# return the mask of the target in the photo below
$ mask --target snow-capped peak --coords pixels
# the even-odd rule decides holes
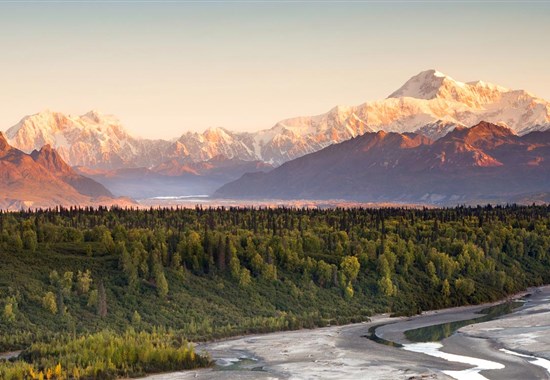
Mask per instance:
[[[119,119],[115,116],[110,114],[105,114],[99,111],[94,109],[79,117],[82,120],[90,121],[93,124],[103,125],[107,126],[108,125],[112,126],[116,125],[120,127],[120,123]]]
[[[104,117],[104,115],[99,111],[95,109],[94,109],[90,111],[81,116],[82,118],[86,118],[92,120],[97,123],[99,123]]]
[[[476,109],[482,109],[487,105],[497,103],[505,96],[511,93],[510,89],[493,84],[481,81],[477,81],[465,83],[456,80],[438,71],[432,69],[420,73],[410,79],[400,88],[388,97],[388,99],[397,98],[412,98],[422,100],[435,100],[455,103]]]
[[[208,127],[203,133],[203,134],[218,135],[226,135],[230,132],[224,128],[220,127]]]
[[[442,87],[464,88],[466,84],[455,80],[443,73],[433,69],[429,70],[423,71],[409,79],[403,86],[389,96],[388,98],[395,98],[410,97],[420,99],[432,99],[438,97],[438,96]]]
[[[127,165],[136,165],[142,161],[148,162],[148,157],[156,149],[156,145],[168,146],[169,142],[161,142],[157,144],[153,142],[143,142],[129,135],[120,123],[116,117],[103,114],[97,111],[91,111],[81,116],[73,116],[47,110],[42,112],[24,117],[20,122],[7,130],[6,135],[12,145],[26,152],[37,150],[47,144],[51,145],[68,164],[76,166],[103,167],[117,167]],[[139,151],[139,157],[135,156]]]

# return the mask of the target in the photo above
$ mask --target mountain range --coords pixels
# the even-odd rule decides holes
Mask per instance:
[[[373,202],[417,202],[446,204],[507,201],[521,195],[549,192],[550,188],[550,131],[533,132],[518,137],[511,128],[485,122],[481,122],[470,128],[458,127],[436,141],[416,133],[372,132],[329,147],[286,163],[268,173],[250,173],[231,183],[226,184],[216,192],[215,196],[235,198],[319,199],[343,199]]]
[[[66,206],[107,205],[118,204],[122,206],[134,204],[131,200],[122,198],[115,199],[109,190],[99,183],[89,178],[79,175],[64,162],[56,151],[47,144],[39,150],[33,150],[31,154],[27,154],[11,146],[0,132],[0,209],[14,210],[24,208],[54,207],[60,205]]]
[[[463,83],[434,70],[426,70],[411,78],[385,99],[352,106],[337,106],[322,115],[289,118],[276,123],[272,128],[255,132],[234,132],[221,128],[210,128],[202,133],[188,132],[178,138],[167,140],[144,139],[132,136],[115,117],[93,111],[81,116],[73,116],[47,111],[25,117],[5,132],[9,143],[28,154],[49,144],[78,173],[101,183],[117,196],[126,195],[138,198],[195,194],[211,194],[219,187],[238,178],[245,173],[266,171],[303,156],[366,134],[380,132],[400,134],[409,138],[411,133],[436,142],[455,130],[478,124],[483,121],[504,127],[517,136],[550,129],[550,102],[522,90],[513,90],[481,81]]]
[[[185,159],[189,162],[207,161],[215,157],[234,158],[245,161],[261,161],[277,166],[287,161],[321,149],[329,145],[347,140],[365,133],[382,130],[388,132],[417,132],[433,139],[439,138],[457,126],[471,126],[484,121],[508,126],[520,135],[536,130],[550,129],[550,103],[523,90],[512,90],[482,81],[463,83],[434,70],[427,70],[411,78],[400,88],[385,99],[354,106],[337,106],[322,115],[290,118],[277,123],[272,128],[255,132],[232,132],[222,128],[211,128],[202,133],[188,132],[177,139],[167,140],[152,140],[133,137],[125,130],[116,118],[93,111],[78,117],[47,111],[26,117],[7,130],[6,134],[11,144],[27,153],[49,143],[72,166],[83,166],[91,168],[114,169],[133,167],[144,167],[151,168],[173,159]]]

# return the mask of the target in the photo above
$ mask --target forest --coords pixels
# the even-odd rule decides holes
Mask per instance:
[[[212,365],[207,353],[195,353],[192,343],[236,335],[342,324],[367,320],[374,313],[389,312],[395,315],[412,315],[425,310],[498,300],[528,287],[550,283],[550,207],[512,205],[437,209],[382,208],[378,209],[212,208],[177,209],[65,208],[8,213],[0,212],[0,352],[23,350],[18,359],[0,362],[0,379],[98,379],[124,377]]]

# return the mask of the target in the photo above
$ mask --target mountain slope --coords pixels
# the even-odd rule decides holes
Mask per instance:
[[[92,179],[78,174],[64,162],[58,153],[48,145],[46,145],[39,150],[33,150],[30,155],[34,161],[45,167],[48,171],[77,190],[81,194],[93,197],[113,197],[113,194],[102,185]]]
[[[458,128],[435,142],[416,134],[404,134],[380,132],[367,134],[288,162],[267,173],[246,174],[238,180],[221,187],[214,195],[222,197],[249,198],[271,198],[348,199],[368,201],[387,201],[453,203],[480,200],[506,200],[520,193],[550,191],[550,131],[538,133],[536,138],[530,135],[518,136],[509,128],[483,122],[469,129]]]
[[[63,162],[51,148],[46,147],[40,151],[35,151],[33,155],[29,155],[9,145],[3,134],[0,132],[0,208],[14,210],[26,207],[53,207],[59,205],[67,206],[72,205],[117,204],[126,205],[133,203],[126,199],[113,199],[110,194],[103,186],[92,180],[78,175]],[[78,187],[83,187],[87,190],[79,190]]]

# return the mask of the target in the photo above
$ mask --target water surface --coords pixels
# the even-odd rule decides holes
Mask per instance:
[[[412,342],[438,342],[454,334],[458,329],[471,324],[490,321],[510,313],[525,303],[521,301],[515,301],[513,302],[508,302],[485,308],[479,312],[480,316],[475,318],[434,325],[408,330],[404,332],[405,337]]]

